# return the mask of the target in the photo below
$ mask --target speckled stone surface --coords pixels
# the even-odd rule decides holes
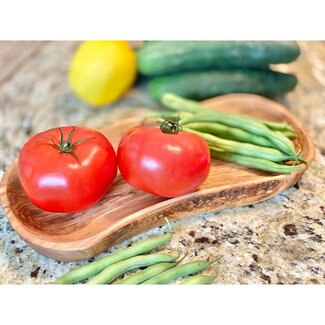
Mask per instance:
[[[164,250],[177,249],[188,253],[185,261],[202,258],[210,259],[217,255],[223,254],[219,277],[214,282],[219,284],[325,284],[325,278],[325,62],[325,42],[300,42],[302,54],[298,61],[292,64],[278,67],[280,71],[292,71],[299,77],[299,84],[295,90],[279,100],[287,106],[307,127],[314,138],[318,149],[315,161],[297,185],[277,196],[258,204],[195,216],[172,223],[175,232],[171,243],[163,248]],[[120,101],[114,105],[100,110],[92,110],[72,95],[67,84],[66,77],[70,58],[78,43],[70,42],[51,42],[44,44],[40,52],[31,58],[7,80],[0,85],[0,178],[6,168],[17,156],[22,145],[33,134],[58,125],[83,124],[95,128],[99,128],[121,117],[142,114],[150,109],[157,109],[157,104],[145,94],[145,85],[141,84],[132,90]],[[15,233],[0,208],[0,283],[21,284],[37,284],[48,283],[74,267],[88,262],[65,263],[52,260],[35,252]],[[143,238],[153,236],[165,230],[167,226],[162,226],[132,238],[108,250],[96,258]],[[214,273],[214,267],[210,267],[205,273]]]

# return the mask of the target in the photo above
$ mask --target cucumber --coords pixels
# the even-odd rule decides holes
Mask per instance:
[[[181,74],[158,77],[149,82],[149,92],[154,98],[159,100],[162,94],[166,92],[170,92],[189,99],[200,100],[228,93],[249,93],[261,95],[267,97],[273,97],[281,95],[295,88],[297,83],[297,79],[294,75],[277,72],[269,70],[225,70],[221,71],[215,71],[183,73]]]
[[[189,71],[201,71],[213,69],[240,68],[267,68],[269,64],[286,63],[294,61],[300,55],[300,50],[297,42],[291,41],[155,41],[147,43],[137,51],[138,70],[141,74],[148,75],[161,75]]]

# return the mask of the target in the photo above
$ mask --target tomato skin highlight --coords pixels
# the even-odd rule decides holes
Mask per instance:
[[[122,138],[119,144],[117,155],[118,163],[121,174],[128,184],[135,188],[158,196],[167,197],[174,197],[195,191],[207,178],[210,168],[210,152],[207,144],[204,139],[196,135],[181,131],[177,134],[171,134],[163,133],[159,128],[146,126],[139,126],[129,130]]]
[[[60,145],[60,131],[58,127],[37,134],[32,137],[26,142],[21,151],[18,158],[18,173],[21,184],[28,199],[36,206],[46,211],[53,212],[80,212],[96,204],[104,195],[111,186],[117,174],[117,161],[115,152],[112,146],[105,136],[94,130],[82,127],[74,126],[61,127],[65,141],[73,128],[75,129],[71,137],[71,143],[84,139],[89,140],[75,144],[74,151],[76,157],[69,153],[60,153],[58,149],[52,143],[51,138],[56,144]]]

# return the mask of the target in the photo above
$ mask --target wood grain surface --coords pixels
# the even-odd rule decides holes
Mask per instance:
[[[69,261],[76,261],[93,257],[107,248],[137,234],[164,223],[167,216],[170,220],[186,217],[200,213],[255,203],[271,197],[295,184],[306,170],[306,165],[299,171],[286,175],[279,175],[251,169],[218,160],[213,160],[210,173],[208,178],[198,191],[172,199],[165,199],[141,192],[128,186],[119,174],[112,188],[96,206],[81,213],[70,214],[48,213],[37,208],[30,203],[25,196],[19,181],[15,161],[8,169],[1,183],[0,196],[5,213],[11,224],[18,234],[38,252],[58,260]],[[254,117],[289,123],[296,128],[301,137],[294,141],[297,149],[302,151],[303,158],[309,161],[313,160],[315,153],[314,143],[304,128],[285,107],[268,99],[254,95],[244,94],[232,94],[214,98],[204,102],[205,106],[222,111],[246,114]],[[130,127],[137,125],[141,122],[141,118],[131,118],[119,121],[101,130],[109,139],[116,148],[121,135]]]

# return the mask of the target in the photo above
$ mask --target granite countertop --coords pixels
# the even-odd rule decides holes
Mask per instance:
[[[172,223],[175,233],[168,248],[179,248],[188,253],[187,259],[210,258],[219,254],[223,255],[220,275],[214,283],[221,284],[325,284],[325,104],[325,42],[300,42],[302,54],[297,61],[289,65],[278,66],[280,70],[296,73],[300,83],[294,91],[277,100],[287,106],[308,129],[315,141],[317,147],[316,160],[297,184],[288,190],[266,201],[252,205],[199,215],[181,220]],[[67,124],[83,124],[96,129],[122,117],[142,114],[150,109],[157,109],[157,104],[145,94],[143,83],[133,89],[118,103],[100,110],[93,110],[73,96],[67,84],[66,77],[70,58],[78,43],[72,42],[46,42],[37,47],[33,54],[25,57],[16,69],[0,83],[0,177],[15,158],[25,141],[33,134],[52,127]],[[39,254],[29,247],[14,231],[0,208],[0,283],[15,284],[37,284],[48,283],[77,265],[82,265],[88,262],[72,263],[58,262]],[[121,243],[103,253],[99,257],[142,238],[146,238],[162,231],[160,226]]]

